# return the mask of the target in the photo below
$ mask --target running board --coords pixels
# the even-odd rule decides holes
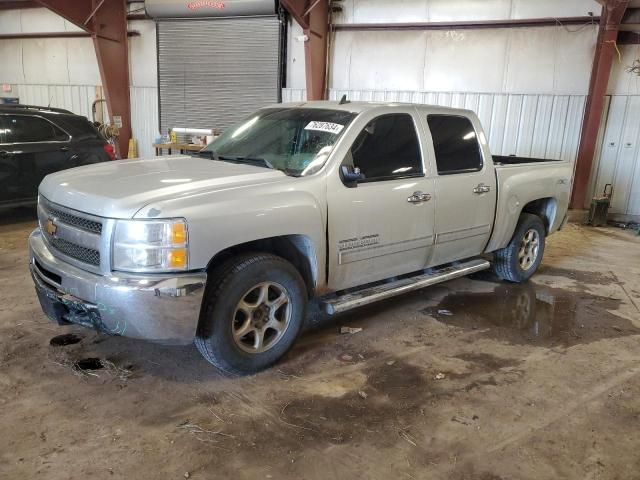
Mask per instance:
[[[475,259],[469,261],[458,263],[454,265],[434,270],[428,273],[421,273],[413,277],[404,278],[343,295],[324,299],[321,303],[327,314],[332,315],[340,313],[409,292],[467,275],[490,268],[490,263],[482,259]]]

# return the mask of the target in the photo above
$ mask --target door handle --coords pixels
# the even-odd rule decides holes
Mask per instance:
[[[429,201],[432,198],[430,194],[421,192],[422,191],[415,191],[411,196],[407,198],[407,202],[414,204],[417,204]]]
[[[13,152],[3,150],[1,151],[0,152],[0,157],[4,158],[13,156],[14,155]]]
[[[478,184],[473,190],[474,193],[476,194],[480,194],[487,193],[491,191],[491,187],[482,183]]]
[[[61,151],[66,152],[70,150],[70,147],[66,146],[62,146],[60,149]]]

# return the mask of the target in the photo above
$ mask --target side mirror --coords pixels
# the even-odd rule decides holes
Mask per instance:
[[[358,167],[353,168],[349,166],[344,165],[340,167],[340,172],[343,183],[349,188],[353,188],[357,186],[358,182],[362,181],[366,179],[365,175],[362,173]]]

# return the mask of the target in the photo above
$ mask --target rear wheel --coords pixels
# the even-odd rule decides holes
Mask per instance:
[[[299,272],[287,261],[274,255],[257,253],[235,257],[213,272],[205,296],[203,309],[195,342],[198,349],[209,362],[227,374],[240,375],[255,373],[273,364],[289,350],[302,328],[306,303],[306,290]]]
[[[545,248],[546,232],[543,222],[537,215],[522,213],[511,241],[506,247],[496,252],[493,265],[494,271],[501,279],[517,283],[526,282],[537,270],[542,260]]]

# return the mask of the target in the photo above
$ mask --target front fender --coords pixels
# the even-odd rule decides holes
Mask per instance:
[[[323,206],[322,189],[308,188],[312,185],[302,179],[298,179],[300,183],[299,188],[286,188],[274,186],[239,189],[233,192],[215,192],[148,205],[138,213],[135,218],[150,218],[150,212],[161,211],[163,217],[182,217],[187,218],[189,242],[189,270],[205,269],[212,258],[220,252],[231,247],[256,240],[287,235],[302,235],[308,238],[313,246],[317,272],[322,275],[325,263],[325,238],[326,210]]]

